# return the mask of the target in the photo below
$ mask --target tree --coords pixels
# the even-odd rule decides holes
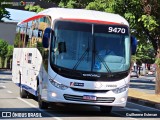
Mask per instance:
[[[136,54],[136,61],[138,65],[141,65],[143,63],[153,64],[155,61],[155,55],[154,50],[152,45],[149,41],[146,43],[139,43]]]
[[[0,0],[0,22],[3,22],[2,18],[5,18],[3,17],[10,19],[10,13],[4,8],[8,8],[6,7],[11,6],[6,4],[9,0]]]
[[[2,69],[4,67],[4,63],[7,52],[8,44],[7,42],[1,39],[0,40],[0,54]]]
[[[8,59],[11,59],[13,54],[13,49],[14,49],[13,45],[8,45],[7,48],[7,54],[4,56]]]
[[[59,6],[59,7],[68,8],[82,8],[80,9],[85,8],[86,8],[86,7],[89,3],[95,1],[93,0],[48,0],[46,1],[48,2],[53,2]],[[44,0],[41,1],[45,1],[47,0]]]
[[[11,62],[13,54],[13,49],[14,49],[13,45],[8,45],[7,48],[7,54],[4,56],[6,56],[6,60],[7,66],[5,67],[10,68],[11,68]]]
[[[25,8],[26,10],[33,11],[37,13],[43,10],[45,9],[43,7],[42,9],[39,5],[33,6],[35,5],[26,5]]]
[[[95,0],[91,2],[86,6],[86,9],[94,10],[107,12],[114,13],[114,10],[112,6],[114,5],[114,0]]]

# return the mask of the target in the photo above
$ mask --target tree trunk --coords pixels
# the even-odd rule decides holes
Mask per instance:
[[[156,94],[160,94],[160,65],[157,64],[156,67],[156,85],[155,88],[156,86],[155,91]],[[157,52],[157,58],[159,58],[160,60],[160,52]],[[160,49],[157,50],[160,51]]]
[[[5,60],[6,59],[2,58],[1,59],[2,68],[6,67],[5,66]]]

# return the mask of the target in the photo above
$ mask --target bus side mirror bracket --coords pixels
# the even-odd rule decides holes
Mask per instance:
[[[46,28],[43,35],[42,43],[44,48],[48,48],[49,46],[49,40],[51,36],[52,33],[53,35],[53,30],[50,28]]]
[[[131,36],[131,51],[132,55],[135,55],[136,54],[137,44],[138,44],[137,39],[133,36]]]

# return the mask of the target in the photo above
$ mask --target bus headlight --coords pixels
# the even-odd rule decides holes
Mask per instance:
[[[62,90],[66,90],[68,87],[52,79],[50,79],[48,80],[52,83],[51,84],[57,88],[61,89]]]
[[[117,88],[112,90],[115,94],[121,93],[127,90],[129,86],[128,84],[122,87]]]

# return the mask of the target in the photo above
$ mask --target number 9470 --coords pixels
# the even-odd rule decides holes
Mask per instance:
[[[113,27],[108,27],[108,32],[113,33],[120,33],[125,34],[126,33],[126,29],[125,28]]]

